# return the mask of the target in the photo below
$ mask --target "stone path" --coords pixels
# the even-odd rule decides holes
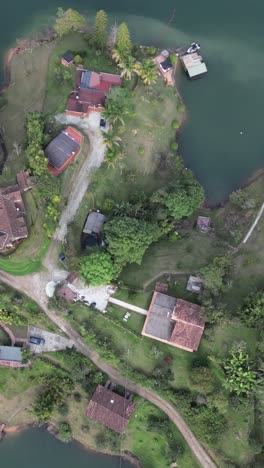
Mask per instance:
[[[133,311],[142,315],[147,315],[148,311],[144,309],[131,304],[120,300],[113,297],[109,297],[109,302],[119,306],[126,309]]]

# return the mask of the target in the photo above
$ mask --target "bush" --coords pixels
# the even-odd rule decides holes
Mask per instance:
[[[178,129],[179,127],[179,122],[176,120],[175,119],[172,123],[172,128],[174,129]]]
[[[183,103],[179,103],[177,106],[177,111],[181,113],[183,113],[185,111],[185,107]]]
[[[83,63],[83,59],[80,55],[76,55],[74,58],[74,62],[78,65],[81,65]]]
[[[170,146],[171,151],[177,151],[178,147],[178,144],[176,142],[172,142]]]
[[[138,150],[138,154],[140,155],[144,155],[145,151],[145,150],[141,145]]]
[[[59,435],[61,439],[65,442],[69,442],[72,438],[72,433],[70,425],[66,422],[61,422],[59,426]]]

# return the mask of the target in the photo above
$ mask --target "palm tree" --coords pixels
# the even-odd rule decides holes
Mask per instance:
[[[119,142],[121,141],[121,138],[116,135],[115,134],[112,129],[108,129],[110,130],[107,132],[102,132],[103,140],[103,144],[105,144],[108,149],[112,151],[115,146],[119,147],[120,146]]]
[[[117,162],[121,160],[123,158],[123,154],[119,147],[117,146],[115,146],[111,149],[108,148],[106,155],[106,162],[108,166],[113,167],[115,166]]]
[[[22,147],[16,142],[14,142],[13,145],[13,150],[18,157],[20,155],[22,151]]]
[[[123,53],[116,48],[117,49],[113,49],[112,56],[112,57],[116,63],[120,63],[123,59],[124,58]]]
[[[141,63],[137,63],[135,66],[136,73],[139,75],[142,80],[144,84],[148,85],[155,84],[156,82],[157,73],[156,66],[152,59],[146,59]]]
[[[121,75],[122,79],[123,77],[128,80],[131,80],[133,73],[135,73],[135,58],[130,55],[128,55],[128,56],[124,58],[118,63],[118,68],[119,66],[122,70]]]

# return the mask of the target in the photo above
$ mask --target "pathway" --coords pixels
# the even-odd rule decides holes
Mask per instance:
[[[54,235],[54,238],[60,241],[64,241],[67,233],[67,227],[73,220],[87,190],[90,180],[91,174],[94,169],[99,168],[103,161],[105,152],[105,146],[103,145],[103,141],[99,125],[100,123],[100,113],[92,112],[91,113],[88,119],[83,119],[76,117],[61,115],[56,116],[57,120],[63,123],[73,124],[82,129],[84,133],[88,136],[90,145],[89,153],[80,170],[75,180],[70,194],[68,198],[68,202],[61,216],[59,225]]]
[[[173,275],[184,276],[193,274],[195,272],[185,271],[169,271],[165,270],[159,272],[152,277],[143,284],[143,288],[144,290],[153,282],[161,276],[168,275]]]
[[[263,203],[254,221],[249,230],[244,238],[242,242],[242,244],[245,244],[247,242],[251,235],[253,231],[257,225],[264,211],[264,203]]]
[[[100,356],[88,345],[84,343],[79,334],[71,325],[71,324],[61,317],[55,311],[48,309],[48,301],[46,295],[39,295],[32,282],[32,275],[20,277],[14,277],[6,272],[0,271],[0,280],[12,287],[28,294],[42,309],[53,323],[57,325],[72,341],[77,350],[88,358],[101,370],[108,375],[111,380],[124,387],[128,390],[139,395],[143,398],[149,401],[165,412],[172,422],[176,425],[192,451],[194,456],[203,468],[216,468],[216,466],[173,405],[162,399],[159,395],[152,391],[135,384],[127,378],[122,376],[117,370],[108,364],[100,360]]]
[[[147,315],[148,311],[144,309],[134,305],[120,300],[110,296],[109,301],[110,302],[123,308],[133,311],[142,315]]]

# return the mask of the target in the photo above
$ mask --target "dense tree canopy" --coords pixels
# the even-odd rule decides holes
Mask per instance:
[[[58,8],[56,22],[54,26],[55,31],[56,31],[59,36],[63,36],[71,31],[77,31],[85,27],[86,23],[85,17],[81,15],[75,10],[71,8],[70,8],[65,11],[61,8]]]
[[[97,252],[87,256],[82,256],[80,263],[80,271],[81,275],[85,282],[91,285],[96,286],[103,284],[107,284],[113,279],[115,272],[114,266],[111,257],[108,253],[101,252]]]
[[[138,63],[135,65],[135,69],[137,73],[140,77],[145,85],[149,85],[154,84],[156,83],[157,75],[157,69],[155,64],[152,59],[147,59],[142,62],[143,63]]]
[[[179,220],[185,217],[191,216],[193,212],[194,212],[200,207],[204,200],[204,192],[202,186],[197,182],[193,181],[194,183],[186,187],[181,187],[177,188],[174,192],[168,193],[164,201],[167,208],[170,214],[175,220]]]
[[[210,265],[204,267],[201,271],[204,281],[205,288],[209,290],[212,294],[216,295],[220,293],[223,289],[225,282],[226,276],[230,270],[232,262],[230,257],[226,256],[222,257],[218,257],[214,258]]]
[[[252,327],[257,327],[263,330],[264,326],[264,291],[257,291],[259,292],[254,292],[249,295],[245,301],[240,314],[241,319],[247,326]]]
[[[47,173],[48,161],[44,154],[43,147],[43,136],[44,120],[42,115],[38,113],[34,112],[27,115],[26,122],[26,134],[27,144],[26,151],[28,158],[29,166],[32,173],[37,176],[42,176]]]
[[[95,38],[95,42],[96,46],[100,49],[104,49],[106,47],[107,41],[107,32],[108,20],[106,12],[103,10],[101,10],[97,12],[95,22],[95,32],[94,30]]]
[[[157,241],[160,235],[160,230],[157,225],[148,223],[137,219],[124,216],[125,217],[114,218],[108,223],[105,226],[106,241],[107,241],[109,251],[113,256],[118,264],[123,265],[127,263],[132,263],[134,262],[140,264],[145,251],[152,242]]]
[[[228,357],[224,362],[223,366],[226,376],[225,386],[229,391],[238,395],[249,394],[253,392],[256,386],[257,380],[257,374],[252,368],[249,361],[249,357],[245,350],[244,346],[233,346],[229,353]]]

